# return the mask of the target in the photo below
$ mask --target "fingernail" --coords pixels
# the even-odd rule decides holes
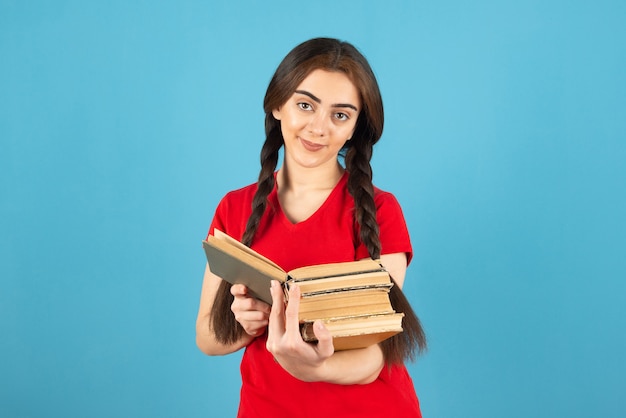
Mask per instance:
[[[293,291],[293,295],[295,295],[299,296],[301,294],[300,291],[299,286],[296,285],[295,284],[291,290],[292,293]]]

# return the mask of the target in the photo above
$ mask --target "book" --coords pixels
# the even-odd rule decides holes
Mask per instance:
[[[316,294],[311,296],[303,295],[300,301],[299,314],[300,323],[317,319],[328,319],[337,317],[363,315],[370,314],[381,314],[394,312],[389,299],[388,289],[370,288],[372,289],[344,290],[320,294]]]
[[[383,341],[403,331],[402,326],[402,319],[404,315],[401,313],[390,313],[392,314],[372,315],[365,315],[349,317],[343,317],[325,320],[323,321],[325,326],[333,336],[333,344],[336,351],[354,348],[366,347]],[[313,331],[313,321],[307,321],[301,327],[301,331],[303,339],[308,342],[313,342],[317,341]]]
[[[389,292],[393,284],[388,273],[378,261],[372,259],[315,265],[302,267],[286,272],[277,264],[219,230],[215,229],[213,235],[209,235],[203,244],[210,271],[231,284],[245,284],[250,295],[271,305],[270,283],[272,279],[281,282],[286,297],[291,286],[298,285],[301,291],[299,318],[303,338],[306,342],[315,340],[312,330],[314,320],[321,319],[331,332],[336,350],[365,347],[379,342],[402,331],[402,314],[395,312],[389,299]]]
[[[270,280],[276,280],[283,284],[287,291],[292,284],[299,284],[303,297],[310,294],[341,290],[349,287],[354,289],[378,286],[385,287],[391,287],[391,282],[388,274],[378,262],[371,259],[366,259],[355,261],[325,264],[302,267],[286,272],[275,263],[218,229],[214,229],[214,234],[209,236],[202,243],[211,272],[232,284],[242,284],[246,285],[251,295],[271,305]]]

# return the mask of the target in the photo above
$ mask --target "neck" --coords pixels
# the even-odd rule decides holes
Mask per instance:
[[[279,191],[283,193],[288,192],[295,193],[304,192],[312,190],[329,189],[334,188],[339,181],[345,171],[338,161],[324,169],[317,168],[295,167],[291,167],[285,159],[277,174],[277,180]]]

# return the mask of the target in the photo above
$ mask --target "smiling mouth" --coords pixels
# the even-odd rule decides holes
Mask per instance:
[[[310,151],[318,151],[325,147],[324,146],[324,145],[314,143],[300,138],[300,140],[306,150]]]

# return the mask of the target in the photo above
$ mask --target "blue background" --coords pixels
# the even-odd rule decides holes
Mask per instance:
[[[626,331],[626,171],[626,1],[485,1],[293,2],[0,1],[0,417],[232,417],[237,409],[240,354],[210,359],[195,348],[195,324],[204,260],[200,244],[222,194],[256,180],[263,129],[262,99],[269,79],[282,57],[299,42],[317,35],[349,39],[365,53],[378,76],[386,108],[386,129],[374,157],[375,184],[396,194],[404,208],[416,253],[404,288],[428,330],[430,351],[409,367],[426,417],[622,417],[624,412]]]

